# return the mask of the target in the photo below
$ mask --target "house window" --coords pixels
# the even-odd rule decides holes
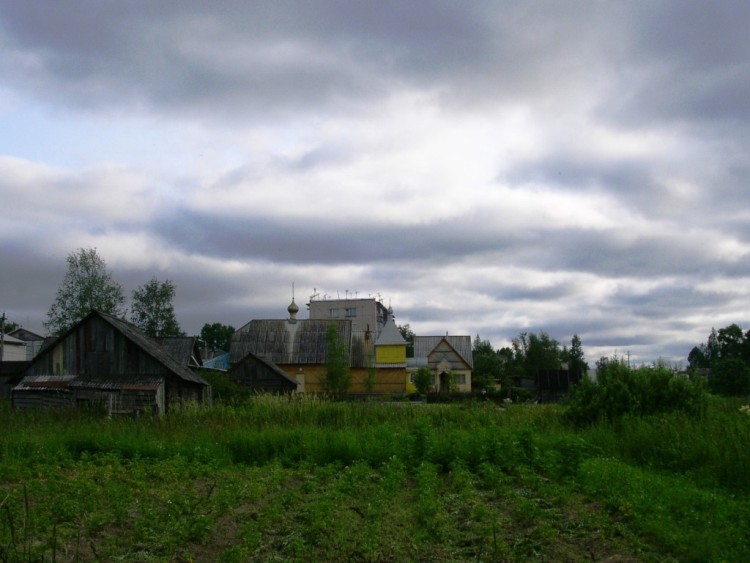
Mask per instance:
[[[457,374],[453,377],[455,377],[455,383],[459,385],[465,385],[466,383],[466,375],[464,374]]]
[[[333,308],[329,309],[329,317],[332,318],[338,318],[339,316],[339,309],[337,308]]]
[[[350,307],[346,308],[346,317],[355,317],[356,315],[356,307]]]

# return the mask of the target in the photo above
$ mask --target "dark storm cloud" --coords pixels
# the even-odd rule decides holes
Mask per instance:
[[[208,255],[229,258],[262,259],[291,264],[337,264],[391,261],[409,261],[415,263],[422,261],[454,260],[481,251],[498,250],[511,244],[510,240],[484,239],[475,232],[461,229],[462,221],[449,221],[439,224],[409,226],[384,224],[360,218],[346,222],[323,217],[318,219],[308,217],[300,220],[289,218],[249,216],[241,218],[209,215],[185,210],[160,217],[152,226],[153,230],[173,245]]]
[[[747,33],[747,22],[750,17],[750,6],[741,2],[690,2],[631,3],[631,10],[640,16],[636,21],[618,66],[620,90],[611,90],[611,97],[602,100],[600,108],[602,115],[618,115],[622,124],[653,125],[658,122],[675,121],[743,120],[746,126],[750,111],[750,98],[744,94],[750,85],[750,69],[748,63],[750,48]]]
[[[2,3],[0,37],[13,54],[3,66],[8,80],[82,108],[105,107],[114,102],[134,107],[151,106],[165,112],[197,110],[206,115],[264,115],[298,109],[335,111],[337,105],[348,106],[386,95],[392,85],[437,91],[444,99],[460,105],[504,98],[519,100],[547,96],[545,89],[559,89],[566,81],[586,75],[586,66],[576,62],[576,57],[596,54],[587,43],[602,18],[601,11],[582,4],[504,4],[471,5],[434,1],[426,11],[422,4],[398,3],[385,8],[370,2],[225,2],[220,5],[185,2],[174,4],[150,2],[128,3],[77,2],[50,5],[41,10],[35,4],[6,1]]]
[[[0,195],[6,208],[0,296],[22,317],[33,307],[44,313],[64,272],[63,247],[87,246],[86,239],[139,248],[118,254],[116,276],[128,292],[154,275],[177,282],[178,319],[195,330],[210,320],[240,325],[253,317],[283,317],[287,296],[279,287],[291,277],[307,285],[336,284],[399,295],[404,303],[393,302],[401,321],[453,331],[455,325],[501,343],[523,330],[544,330],[564,344],[577,332],[596,350],[631,349],[641,357],[681,356],[700,326],[713,318],[750,317],[744,304],[750,242],[747,144],[750,131],[750,41],[746,32],[750,7],[732,2],[593,3],[589,2],[382,3],[348,1],[104,2],[97,0],[40,3],[0,0],[0,124],[23,132],[5,143]]]

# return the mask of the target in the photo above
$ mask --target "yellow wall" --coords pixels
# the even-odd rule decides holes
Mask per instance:
[[[322,381],[327,366],[321,365],[282,365],[278,366],[289,375],[302,383],[304,388],[298,387],[298,391],[308,393],[324,393],[325,391]],[[376,370],[375,381],[372,393],[405,393],[408,379],[405,368],[380,368]],[[351,368],[352,383],[349,389],[349,393],[367,393],[365,383],[367,374],[367,370],[363,368]]]
[[[378,345],[376,348],[375,360],[377,364],[395,364],[397,363],[406,364],[406,345]]]

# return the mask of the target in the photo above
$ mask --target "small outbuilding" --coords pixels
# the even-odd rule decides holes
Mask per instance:
[[[96,403],[104,405],[111,414],[151,411],[161,413],[168,411],[171,405],[192,401],[205,405],[211,404],[211,389],[208,383],[146,336],[136,327],[126,321],[98,311],[94,311],[41,351],[33,360],[26,371],[26,376],[12,391],[13,402],[16,407],[55,405],[81,406]]]

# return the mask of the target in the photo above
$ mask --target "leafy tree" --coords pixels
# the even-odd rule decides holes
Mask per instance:
[[[488,340],[482,340],[478,334],[473,343],[472,353],[473,359],[472,382],[472,386],[474,390],[483,390],[489,388],[497,381],[501,379],[503,368],[503,360],[500,355],[496,352]]]
[[[7,334],[14,331],[20,327],[20,325],[14,322],[6,321],[8,320],[3,320],[0,326],[0,332]]]
[[[404,339],[407,343],[406,350],[407,357],[414,357],[414,337],[415,335],[408,323],[403,325],[398,325],[398,329]]]
[[[717,336],[719,355],[719,359],[734,358],[742,358],[744,345],[744,335],[742,330],[737,324],[733,324],[719,330]]]
[[[160,283],[155,277],[148,282],[132,292],[131,321],[149,337],[169,337],[183,335],[176,319],[172,302],[175,294],[175,284],[169,280]]]
[[[323,376],[322,380],[323,386],[327,392],[335,394],[343,394],[348,390],[351,384],[351,375],[348,348],[343,340],[339,335],[336,323],[330,323],[326,332],[326,343],[327,347],[326,358],[326,371]]]
[[[738,324],[732,324],[717,331],[712,328],[706,343],[693,347],[688,356],[689,368],[693,371],[708,369],[709,373],[709,387],[712,392],[723,395],[745,395],[750,393],[750,331],[744,333]]]
[[[709,367],[709,363],[706,351],[706,345],[701,345],[699,346],[694,346],[688,356],[688,366],[690,370],[696,370]]]
[[[750,366],[740,358],[729,356],[718,360],[711,366],[711,375],[709,379],[709,387],[712,392],[723,395],[732,396],[742,396],[750,393]]]
[[[541,370],[559,369],[562,359],[562,353],[558,342],[550,337],[545,331],[538,334],[522,332],[513,341],[514,370],[517,374],[533,380]]]
[[[428,366],[421,366],[414,375],[414,384],[419,394],[426,394],[434,387],[434,375]]]
[[[202,327],[200,335],[205,344],[212,353],[219,351],[228,351],[230,348],[231,340],[236,328],[232,326],[216,322],[211,324],[207,323]]]
[[[66,256],[67,270],[61,286],[59,287],[56,297],[47,314],[48,319],[44,326],[55,334],[60,335],[95,309],[105,313],[121,317],[124,312],[124,299],[122,287],[113,280],[106,268],[106,263],[98,254],[95,248],[81,248]]]

